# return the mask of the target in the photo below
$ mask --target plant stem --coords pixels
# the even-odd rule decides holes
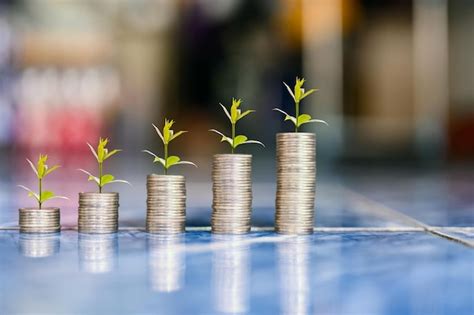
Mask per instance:
[[[164,174],[167,175],[168,169],[168,143],[165,143],[164,146],[164,157],[165,161],[164,170]]]
[[[235,133],[235,123],[232,123],[232,147],[231,145],[232,149],[231,152],[232,154],[234,153],[234,149]]]
[[[102,177],[103,169],[102,164],[103,163],[99,162],[99,193],[102,193]]]
[[[39,205],[39,209],[43,208],[42,207],[41,195],[42,193],[42,180],[40,177],[39,182],[39,199],[38,201]]]
[[[299,109],[299,102],[295,102],[295,115],[296,121],[295,128],[295,132],[298,132],[298,125]]]

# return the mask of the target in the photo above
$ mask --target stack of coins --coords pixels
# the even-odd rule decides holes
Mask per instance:
[[[25,233],[56,233],[60,231],[60,212],[59,208],[44,208],[40,209],[32,208],[20,208],[19,211],[19,220],[20,232]]]
[[[118,239],[116,234],[104,235],[93,235],[79,234],[78,241],[79,262],[80,270],[90,273],[106,273],[114,270],[117,264],[118,254]]]
[[[250,232],[252,197],[251,170],[252,155],[238,154],[219,154],[214,156],[212,173],[213,185],[213,199],[211,223],[213,233],[232,234],[242,234]]]
[[[313,233],[314,209],[316,174],[316,165],[315,154],[316,136],[312,133],[279,133],[277,137],[277,184],[275,228],[276,232],[284,234],[308,234]]]
[[[185,228],[186,191],[185,184],[185,180],[183,176],[171,175],[157,175],[153,174],[147,176],[147,205],[146,228],[147,232],[161,234],[174,234],[184,232]]]
[[[118,231],[118,220],[119,194],[108,192],[106,193],[79,193],[79,202],[78,231],[81,233],[95,233],[99,234],[114,233]]]
[[[36,258],[41,258],[50,256],[59,252],[60,244],[60,234],[49,234],[21,234],[19,240],[20,247],[20,251],[25,257]]]

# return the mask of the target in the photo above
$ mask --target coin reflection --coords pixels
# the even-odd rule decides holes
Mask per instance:
[[[19,248],[21,253],[26,257],[37,258],[41,258],[50,256],[59,252],[60,244],[60,233],[46,234],[29,234],[21,233],[19,240]]]
[[[244,313],[248,310],[249,298],[249,273],[250,269],[249,250],[249,245],[244,242],[246,236],[226,235],[214,235],[213,239],[219,242],[226,242],[223,248],[219,247],[213,254],[212,269],[212,285],[215,308],[218,312],[235,314]]]
[[[277,245],[278,257],[278,265],[280,280],[280,289],[281,313],[294,315],[305,314],[309,314],[310,298],[310,285],[308,279],[310,275],[309,262],[310,237],[301,236],[284,241]]]
[[[118,239],[116,234],[97,234],[91,235],[83,234],[79,234],[79,269],[88,273],[106,273],[114,270],[117,264],[118,248]]]
[[[185,264],[184,235],[180,234],[174,235],[157,235],[149,234],[147,238],[148,258],[149,278],[151,289],[158,292],[172,292],[180,290],[183,286],[185,273]]]

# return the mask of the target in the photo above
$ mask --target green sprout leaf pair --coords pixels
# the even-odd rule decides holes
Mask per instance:
[[[311,89],[307,91],[302,87],[305,81],[305,78],[300,79],[297,76],[295,85],[293,91],[284,81],[283,83],[294,100],[295,104],[295,116],[290,115],[284,111],[278,108],[272,109],[285,115],[285,121],[290,120],[295,126],[295,132],[298,132],[299,128],[303,125],[309,123],[322,123],[328,125],[325,121],[317,119],[313,119],[309,114],[300,114],[299,104],[303,99],[317,91],[317,89]]]
[[[78,170],[82,172],[89,176],[87,181],[94,181],[97,185],[101,194],[102,189],[105,185],[113,183],[125,183],[131,185],[128,181],[116,179],[113,175],[109,174],[103,174],[103,163],[109,158],[121,151],[121,150],[116,149],[109,151],[107,147],[109,141],[106,137],[105,139],[100,138],[96,151],[88,142],[87,144],[98,163],[99,172],[99,176],[95,176],[89,172],[83,169]]]
[[[162,131],[155,125],[153,125],[164,146],[164,158],[162,158],[157,155],[149,150],[143,150],[142,152],[149,154],[154,157],[153,163],[160,163],[163,167],[165,175],[168,173],[169,168],[176,165],[192,165],[197,167],[193,162],[187,161],[183,161],[177,156],[173,155],[169,156],[169,143],[188,131],[179,131],[175,133],[174,130],[171,129],[175,122],[172,120],[168,120],[165,118],[164,126]]]
[[[39,209],[41,209],[44,202],[51,199],[68,199],[67,197],[61,196],[57,196],[51,191],[43,191],[42,180],[48,175],[59,168],[61,166],[57,165],[50,167],[46,164],[49,156],[40,154],[37,162],[36,166],[28,159],[26,159],[28,163],[36,175],[38,182],[39,191],[35,192],[28,187],[21,185],[17,185],[28,192],[28,196],[36,199],[38,203]]]
[[[224,105],[220,103],[220,105],[224,111],[229,120],[231,124],[231,137],[226,136],[221,132],[215,129],[208,130],[221,136],[221,142],[227,142],[231,147],[233,153],[238,146],[245,144],[258,144],[264,146],[264,144],[259,141],[255,140],[250,140],[244,135],[236,135],[236,125],[238,121],[256,110],[247,110],[243,112],[239,108],[242,103],[242,100],[233,98],[232,100],[232,104],[230,109],[230,113]]]

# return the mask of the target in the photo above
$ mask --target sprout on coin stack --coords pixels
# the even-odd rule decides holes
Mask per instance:
[[[79,206],[78,229],[80,233],[92,233],[103,234],[116,232],[118,228],[118,220],[119,194],[115,192],[103,192],[104,186],[114,183],[122,183],[131,184],[126,181],[117,179],[111,174],[104,174],[103,164],[108,159],[122,150],[115,149],[110,151],[107,147],[109,140],[100,138],[96,150],[88,143],[87,143],[91,151],[98,163],[99,176],[95,176],[86,170],[78,169],[87,175],[89,181],[95,182],[98,188],[98,192],[85,192],[79,193]]]
[[[229,144],[231,148],[231,154],[214,154],[213,161],[212,177],[213,183],[213,198],[211,224],[213,233],[232,234],[243,234],[250,232],[251,220],[252,194],[251,171],[252,156],[248,154],[235,154],[236,149],[240,146],[246,144],[258,144],[264,146],[261,142],[254,140],[250,140],[244,135],[238,135],[236,132],[236,125],[238,121],[253,112],[255,110],[247,110],[242,112],[240,108],[243,100],[233,98],[230,113],[225,106],[220,104],[231,124],[231,136],[229,137],[214,129],[209,130],[221,136],[221,142],[225,142]]]
[[[147,204],[146,227],[147,232],[161,234],[174,234],[184,232],[185,228],[186,204],[186,197],[185,178],[181,175],[169,175],[168,172],[171,167],[179,165],[191,165],[196,166],[194,163],[181,160],[179,156],[169,154],[169,144],[187,131],[181,131],[175,132],[171,129],[175,121],[165,119],[162,131],[154,123],[153,126],[163,144],[163,158],[148,150],[142,150],[154,158],[153,162],[163,167],[164,175],[151,174],[147,176]]]
[[[20,232],[27,233],[55,233],[60,231],[60,209],[55,207],[43,207],[43,203],[52,199],[69,199],[62,196],[57,196],[51,191],[43,189],[43,179],[61,166],[55,165],[50,168],[47,164],[48,156],[40,154],[36,166],[28,159],[26,160],[36,175],[38,182],[38,193],[25,186],[17,185],[28,192],[28,196],[35,198],[39,206],[31,208],[23,208],[19,209],[19,220]]]
[[[295,102],[295,116],[292,116],[280,109],[276,108],[274,110],[285,114],[285,121],[291,121],[294,126],[294,132],[286,133],[278,133],[276,137],[277,173],[276,211],[275,220],[275,228],[276,232],[286,234],[309,234],[313,232],[314,210],[316,175],[316,137],[314,133],[300,132],[300,127],[306,124],[313,123],[323,123],[327,125],[325,121],[312,118],[309,114],[300,113],[300,104],[303,99],[317,91],[316,89],[311,89],[306,92],[303,86],[305,80],[297,78],[293,91],[285,82],[284,84]]]

